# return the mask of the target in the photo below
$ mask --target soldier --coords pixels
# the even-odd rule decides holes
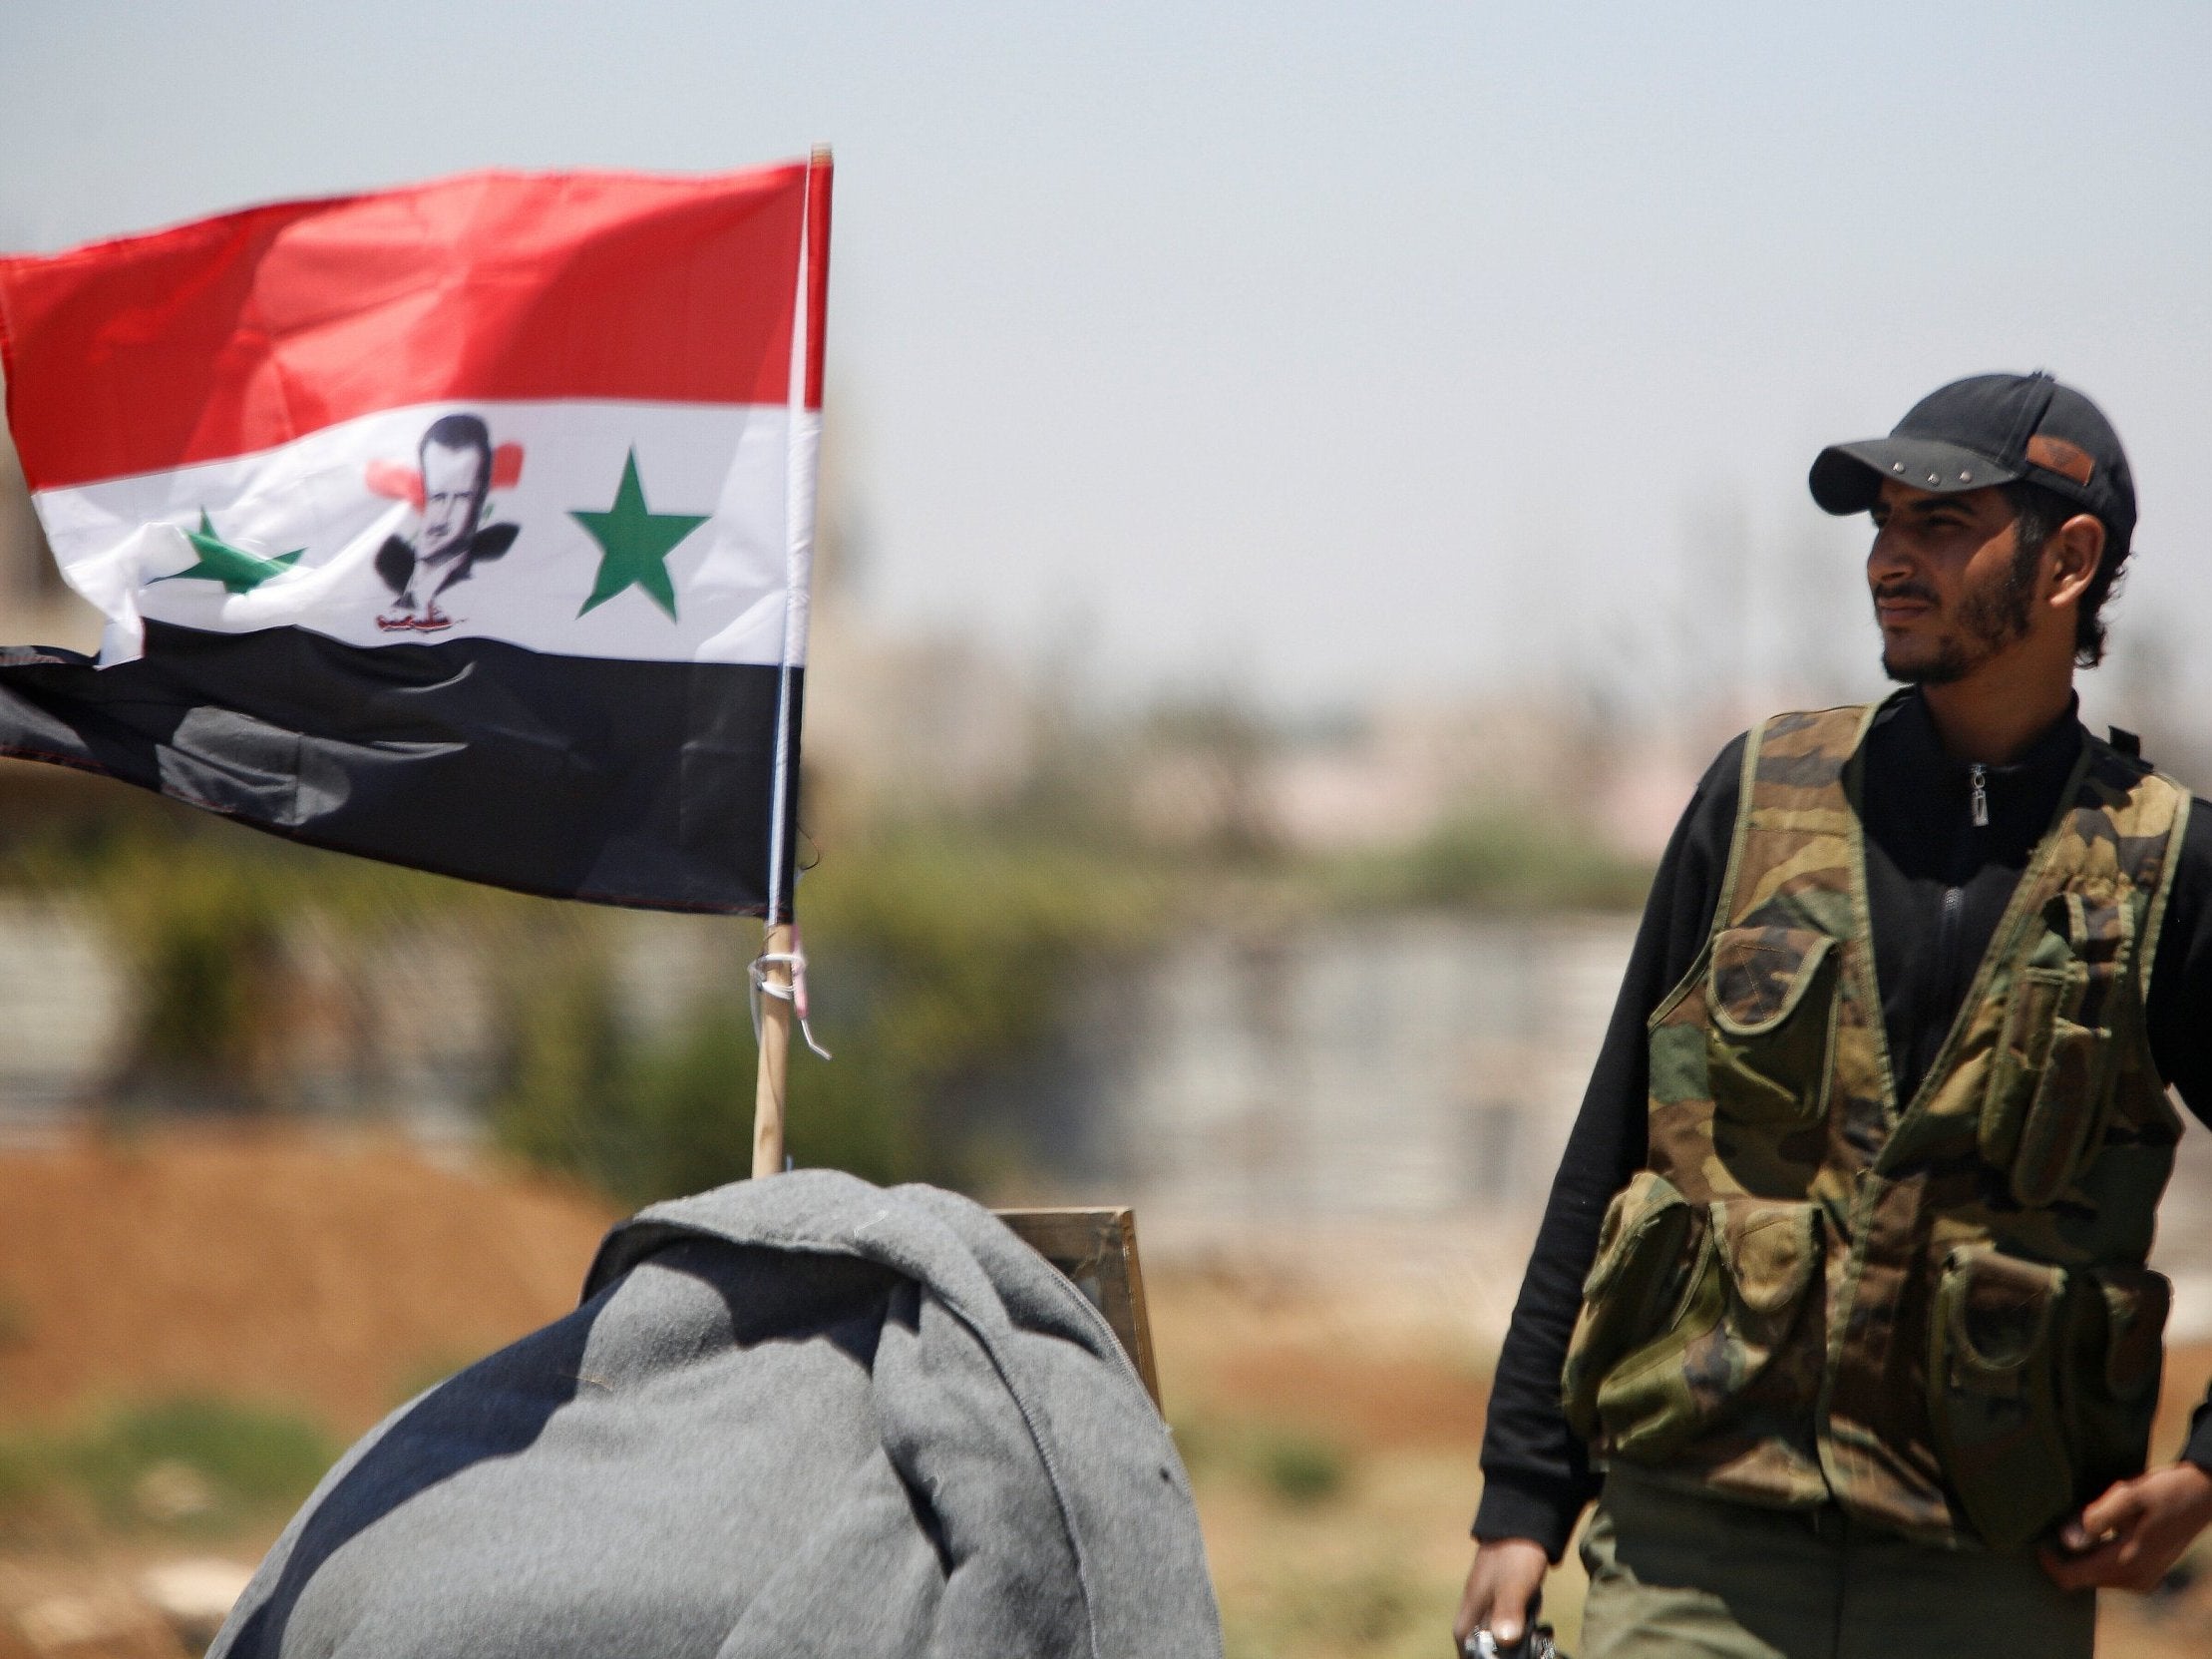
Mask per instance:
[[[2130,550],[2135,494],[2117,435],[2089,399],[2040,373],[1960,380],[1916,404],[1888,438],[1830,447],[1812,465],[1813,498],[1831,514],[1872,513],[1868,575],[1887,672],[1905,687],[1877,706],[1780,715],[1729,744],[1702,780],[1661,861],[1611,1028],[1558,1174],[1497,1371],[1482,1456],[1486,1480],[1455,1641],[1520,1639],[1542,1580],[1592,1496],[1584,1656],[2089,1655],[2097,1587],[2151,1588],[2212,1518],[2212,1409],[2199,1410],[2180,1460],[2143,1472],[2171,1287],[2143,1263],[2181,1124],[2166,1089],[2212,1123],[2212,812],[2192,814],[2185,789],[2077,721],[2072,675],[2104,655],[2103,610]]]

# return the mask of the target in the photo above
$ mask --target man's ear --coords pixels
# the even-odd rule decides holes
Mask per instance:
[[[2053,604],[2078,604],[2098,569],[2106,544],[2106,529],[2094,515],[2079,513],[2065,520],[2053,534],[2045,550],[2051,577],[2049,602]]]

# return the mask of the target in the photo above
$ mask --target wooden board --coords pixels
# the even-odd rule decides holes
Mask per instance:
[[[992,1212],[1015,1234],[1069,1279],[1104,1317],[1137,1370],[1157,1409],[1161,1402],[1143,1286],[1133,1211],[1127,1208],[1066,1208],[1005,1209]]]

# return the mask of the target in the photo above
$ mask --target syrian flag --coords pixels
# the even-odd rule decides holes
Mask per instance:
[[[108,619],[98,660],[54,648],[0,648],[0,752],[92,769],[301,841],[531,892],[643,907],[788,916],[821,386],[831,169],[826,151],[803,163],[713,178],[491,174],[342,199],[268,206],[48,257],[0,258],[0,328],[9,420],[38,513],[64,577]]]

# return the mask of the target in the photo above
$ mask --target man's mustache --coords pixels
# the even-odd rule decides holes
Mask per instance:
[[[1938,597],[1932,588],[1910,580],[1876,587],[1873,593],[1874,603],[1879,604],[1903,600],[1916,601],[1933,605],[1938,604]]]

